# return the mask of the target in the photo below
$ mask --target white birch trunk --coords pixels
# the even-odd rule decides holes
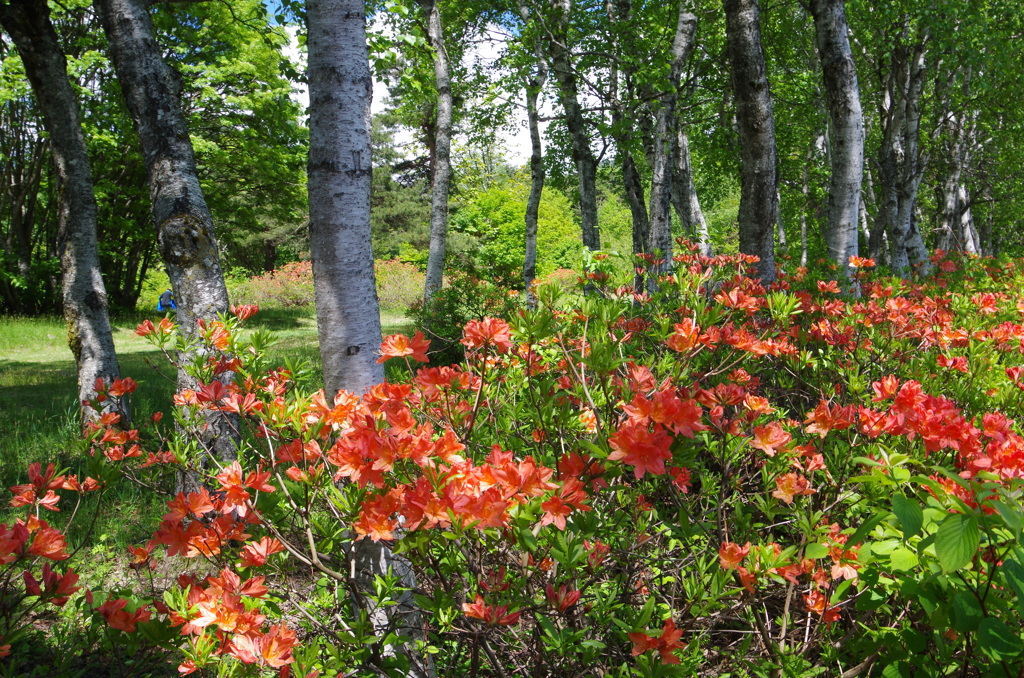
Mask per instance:
[[[777,156],[772,105],[761,39],[760,12],[757,0],[724,0],[726,23],[727,48],[731,64],[742,163],[741,176],[741,198],[738,217],[740,252],[761,257],[757,268],[760,281],[766,286],[775,280],[774,233],[779,208],[777,196]]]
[[[68,78],[66,59],[51,21],[46,0],[25,0],[7,5],[0,3],[0,23],[15,43],[37,100],[50,140],[50,149],[56,171],[58,211],[58,248],[61,260],[63,309],[68,331],[69,345],[77,365],[79,404],[95,398],[94,384],[97,378],[110,382],[119,376],[119,369],[109,321],[107,296],[100,270],[96,228],[97,212],[91,167],[82,131],[77,98]],[[81,410],[83,421],[95,420],[100,413],[83,404]],[[129,411],[125,408],[121,412],[127,423]]]
[[[597,162],[590,145],[588,126],[579,99],[576,75],[571,62],[571,53],[567,43],[569,18],[572,10],[572,0],[551,0],[553,23],[548,42],[551,70],[557,84],[558,98],[564,112],[572,146],[572,156],[578,172],[582,238],[583,245],[590,250],[599,250],[601,246],[597,215],[597,201],[596,184]]]
[[[859,255],[858,225],[863,177],[863,164],[864,128],[856,70],[848,37],[848,29],[843,0],[812,0],[811,11],[814,18],[817,48],[822,68],[827,106],[831,125],[830,144],[831,173],[829,191],[828,218],[825,234],[829,257],[837,263],[846,278],[850,279],[855,269],[849,266],[849,257]]]
[[[675,143],[674,135],[676,119],[676,108],[683,71],[693,47],[697,26],[697,16],[690,11],[690,1],[681,0],[678,7],[677,24],[673,40],[668,91],[662,95],[656,118],[650,211],[649,250],[653,252],[660,250],[664,263],[651,271],[655,276],[672,270],[673,242],[671,228],[671,209],[672,187],[676,179],[673,175],[672,150]]]
[[[451,176],[451,164],[450,155],[452,128],[453,105],[449,64],[437,0],[422,0],[421,4],[427,16],[428,37],[433,53],[433,62],[437,95],[436,117],[434,129],[434,155],[431,198],[430,241],[424,292],[425,299],[429,299],[442,285],[445,262],[448,220],[448,206]]]
[[[375,283],[370,231],[370,197],[372,170],[370,109],[372,90],[365,31],[365,4],[360,0],[307,0],[308,89],[310,96],[308,183],[310,244],[313,257],[315,300],[325,387],[329,400],[340,388],[360,394],[384,379],[383,369],[376,359],[382,336]],[[365,601],[376,577],[393,572],[409,590],[393,608],[369,605],[367,611],[379,639],[394,631],[422,638],[422,622],[411,596],[416,582],[407,561],[393,554],[383,542],[358,541],[351,555],[360,600]],[[409,654],[413,666],[408,676],[430,676],[429,663]],[[386,646],[381,648],[384,654],[396,651]]]
[[[706,256],[712,256],[713,252],[706,220],[701,207],[694,183],[688,136],[681,122],[677,121],[676,142],[673,147],[673,167],[672,200],[674,208],[688,236],[695,239],[700,247],[700,253]]]

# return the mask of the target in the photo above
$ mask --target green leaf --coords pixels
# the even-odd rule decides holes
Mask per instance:
[[[978,636],[979,643],[983,652],[998,661],[1009,659],[1019,655],[1024,648],[1019,632],[1015,632],[1003,622],[993,617],[986,617],[979,623]]]
[[[940,525],[936,534],[935,543],[935,551],[942,569],[947,573],[964,567],[970,564],[979,547],[980,539],[980,531],[976,519],[972,516],[961,514],[950,514]]]
[[[846,543],[851,547],[858,544],[862,543],[875,527],[889,514],[887,512],[879,511],[869,517],[865,522],[861,524]]]
[[[989,504],[994,507],[1005,523],[1008,528],[1014,533],[1019,535],[1024,527],[1024,515],[1019,507],[1013,507],[999,501],[990,501]]]
[[[959,632],[970,632],[978,629],[980,623],[984,617],[984,612],[976,597],[970,593],[966,592],[960,592],[955,595],[953,599],[953,628]]]
[[[899,520],[902,528],[903,534],[905,540],[909,539],[916,535],[921,531],[923,524],[923,510],[916,500],[910,499],[901,494],[894,494],[892,501],[893,511]]]
[[[1007,584],[1015,592],[1018,607],[1022,615],[1024,615],[1024,568],[1016,560],[1008,559],[1003,562],[1000,569]]]
[[[917,554],[906,548],[901,547],[894,550],[890,555],[891,568],[897,571],[907,571],[916,567],[919,561]]]
[[[804,556],[805,558],[816,559],[822,558],[828,555],[829,551],[828,547],[819,543],[812,543],[807,545]]]
[[[905,678],[909,675],[906,663],[904,662],[897,662],[886,666],[883,670],[882,673],[883,678]]]

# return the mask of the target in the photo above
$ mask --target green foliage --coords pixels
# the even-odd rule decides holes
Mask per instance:
[[[472,236],[479,242],[478,249],[470,255],[473,269],[504,286],[521,289],[523,282],[522,271],[525,254],[525,222],[526,200],[530,190],[528,174],[521,171],[512,176],[476,190],[462,197],[451,219],[451,229]],[[578,260],[582,250],[578,226],[574,221],[568,199],[556,189],[547,188],[543,193],[539,209],[537,241],[537,274],[542,275],[560,268],[572,268]]]
[[[442,365],[459,363],[465,355],[464,348],[460,341],[467,322],[490,316],[502,318],[510,316],[520,305],[519,295],[490,282],[476,278],[466,272],[455,272],[447,277],[446,284],[427,301],[420,300],[410,308],[409,317],[432,341],[431,361]]]
[[[588,291],[540,288],[536,310],[515,309],[509,296],[502,297],[509,322],[491,316],[464,323],[461,363],[439,367],[445,346],[391,334],[380,347],[393,381],[327,402],[291,352],[286,370],[272,369],[270,324],[248,332],[232,317],[210,323],[198,339],[177,338],[172,323],[139,327],[169,359],[199,344],[211,355],[188,365],[200,387],[179,393],[173,419],[132,433],[109,421],[89,433],[81,471],[114,487],[122,473],[158,488],[184,466],[215,488],[176,496],[148,544],[132,550],[144,572],[167,551],[178,579],[72,596],[66,614],[84,629],[77,646],[138,661],[167,652],[184,666],[240,676],[268,675],[278,662],[298,672],[405,672],[413,659],[430,656],[439,675],[483,676],[510,662],[552,677],[600,672],[616,676],[823,676],[868,662],[889,675],[1016,675],[1024,664],[1024,564],[1020,429],[1005,414],[1019,408],[1024,380],[1018,295],[1024,264],[936,257],[937,279],[913,286],[862,270],[859,300],[797,269],[768,292],[746,276],[744,256],[698,257],[680,242],[678,269],[638,304],[613,256],[593,254],[587,266]],[[416,576],[416,585],[395,570],[355,585],[335,563],[375,540],[386,541]],[[238,411],[239,459],[215,464],[197,445],[209,417]],[[409,594],[424,622],[405,632],[373,626],[369,610],[407,605]],[[455,300],[482,300],[499,288],[457,275],[440,311],[466,312]],[[246,653],[237,615],[253,613],[248,639],[270,639],[258,657]],[[38,606],[13,568],[7,598]],[[14,489],[32,512],[46,503],[35,483]],[[228,359],[237,374],[231,391],[213,379]],[[13,632],[16,667],[30,651]],[[134,613],[150,617],[134,631],[121,630]],[[124,436],[139,442],[139,457],[125,456]],[[99,608],[110,592],[124,607]],[[193,624],[192,635],[178,633],[185,618]],[[103,557],[107,540],[92,548]]]
[[[374,265],[379,304],[382,311],[403,314],[412,306],[422,298],[425,281],[425,276],[417,266],[397,260],[376,260]]]

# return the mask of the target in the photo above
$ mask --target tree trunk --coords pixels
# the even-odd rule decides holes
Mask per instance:
[[[193,149],[180,103],[180,75],[163,61],[146,4],[138,0],[96,0],[95,6],[108,40],[110,54],[140,141],[145,160],[154,220],[157,230],[158,247],[170,278],[178,306],[177,317],[183,332],[189,337],[196,332],[198,319],[210,320],[228,311],[228,299],[221,269],[213,222],[199,183]],[[191,386],[189,378],[179,374],[179,381]]]
[[[570,51],[567,42],[569,17],[571,13],[571,0],[551,0],[554,18],[553,29],[549,35],[548,44],[552,72],[556,81],[559,101],[563,109],[572,146],[572,157],[578,171],[582,236],[583,245],[590,250],[599,250],[601,245],[597,216],[597,203],[596,182],[597,162],[590,145],[588,127],[578,95],[576,76],[571,61]]]
[[[688,237],[695,239],[700,247],[700,253],[711,257],[713,253],[707,224],[700,205],[693,179],[693,174],[687,134],[681,121],[677,120],[676,142],[673,146],[673,166],[672,203]]]
[[[858,225],[863,175],[864,128],[856,70],[848,37],[848,29],[843,0],[812,0],[811,11],[814,18],[817,48],[822,68],[826,100],[831,126],[830,142],[831,172],[829,191],[828,218],[825,234],[829,257],[837,263],[846,278],[850,279],[855,269],[849,266],[849,257],[859,255]]]
[[[604,5],[612,33],[612,51],[615,56],[609,69],[607,99],[610,103],[612,123],[611,131],[622,176],[624,191],[631,215],[632,251],[635,266],[634,289],[638,292],[644,288],[644,277],[641,267],[636,263],[638,256],[650,252],[649,245],[650,226],[642,180],[633,155],[635,145],[634,120],[637,116],[626,110],[625,101],[634,102],[634,93],[630,86],[632,73],[628,70],[624,75],[626,88],[620,88],[620,73],[619,65],[622,61],[622,46],[618,39],[618,22],[628,20],[631,7],[629,0],[614,2],[607,0]]]
[[[50,140],[50,147],[56,171],[58,210],[58,239],[62,273],[63,310],[68,330],[69,344],[77,365],[79,403],[95,398],[95,380],[102,379],[108,384],[120,375],[109,319],[107,295],[100,272],[96,225],[97,210],[90,163],[81,127],[77,97],[68,79],[66,59],[51,21],[46,0],[23,0],[12,4],[0,4],[0,23],[15,42],[39,105]],[[96,420],[100,413],[83,404],[81,412],[84,421]]]
[[[536,275],[537,237],[540,204],[545,181],[545,173],[541,135],[539,127],[539,97],[548,77],[548,66],[539,42],[534,51],[538,66],[528,79],[525,88],[528,124],[531,142],[530,172],[531,176],[531,187],[527,203],[525,217],[525,252],[523,272],[527,303],[528,308],[535,308],[537,301],[532,288]],[[524,4],[519,4],[520,16],[525,24],[529,18],[529,8]]]
[[[307,0],[308,89],[310,96],[308,183],[310,244],[313,257],[314,289],[325,389],[329,403],[340,389],[360,394],[384,379],[383,367],[376,360],[382,336],[375,283],[370,228],[370,203],[372,168],[370,107],[372,91],[365,32],[365,8],[362,0]],[[407,562],[393,554],[383,542],[358,541],[352,555],[356,586],[364,593],[373,591],[374,579],[391,571],[402,578],[402,585],[410,589],[396,607],[367,609],[379,638],[383,639],[392,631],[421,636],[421,621],[411,598],[415,582]],[[429,675],[429,667],[419,669],[413,656],[414,667],[407,676]]]
[[[429,250],[424,295],[427,300],[441,287],[446,256],[446,243],[448,220],[448,203],[451,175],[450,149],[451,143],[453,106],[449,65],[437,0],[421,0],[421,5],[427,15],[428,37],[433,53],[435,80],[437,91],[436,121],[434,131],[434,149],[432,169],[432,197]]]
[[[671,228],[671,209],[672,187],[675,181],[673,174],[672,150],[675,142],[674,136],[677,104],[684,66],[692,50],[697,27],[697,18],[690,10],[688,0],[682,0],[679,4],[676,30],[673,40],[669,82],[669,90],[660,97],[660,107],[657,112],[654,137],[653,172],[651,194],[649,248],[651,252],[660,251],[664,262],[651,272],[655,275],[665,273],[672,269],[673,242]]]
[[[889,263],[894,274],[906,278],[913,272],[925,275],[930,268],[921,233],[914,217],[917,195],[928,158],[920,152],[919,138],[920,126],[920,102],[925,73],[925,55],[928,38],[925,34],[910,48],[900,44],[892,51],[886,80],[883,84],[883,104],[881,112],[883,138],[879,150],[878,166],[882,200],[877,218],[879,222],[872,234],[870,246],[872,257],[880,251],[883,228],[888,237]]]
[[[773,112],[762,46],[758,0],[724,0],[727,45],[731,66],[742,163],[741,176],[741,198],[739,210],[739,245],[741,253],[759,256],[757,271],[762,284],[766,286],[775,280],[774,231],[779,207],[777,197],[777,158]]]
[[[199,320],[210,321],[229,310],[228,297],[219,260],[219,252],[212,218],[200,187],[193,150],[180,100],[180,76],[163,61],[147,5],[140,0],[96,0],[94,5],[108,41],[109,53],[138,136],[145,161],[153,219],[157,232],[157,244],[176,299],[179,330],[185,338],[196,337],[200,333]],[[237,414],[210,411],[205,414],[205,424],[197,439],[206,453],[222,460],[235,459],[238,435]],[[187,366],[203,353],[204,349],[196,347],[193,355],[179,355],[178,389],[197,389],[199,381],[187,372]],[[184,472],[178,478],[179,491],[194,491],[200,482],[194,473]],[[234,379],[233,372],[225,372],[215,378],[226,385]]]

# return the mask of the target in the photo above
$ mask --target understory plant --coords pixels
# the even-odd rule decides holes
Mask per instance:
[[[936,256],[938,276],[919,285],[872,275],[873,261],[858,259],[853,283],[811,280],[798,268],[766,290],[745,274],[754,259],[741,255],[706,258],[683,242],[672,273],[657,278],[656,293],[609,286],[611,261],[596,256],[578,295],[564,303],[556,287],[539,288],[537,309],[471,320],[462,329],[463,361],[437,367],[425,335],[385,337],[379,359],[407,363],[409,377],[358,394],[313,392],[263,358],[270,336],[238,332],[251,307],[206,325],[190,368],[202,386],[176,394],[174,418],[138,434],[111,417],[90,438],[96,465],[157,489],[185,469],[201,480],[193,492],[170,493],[167,513],[149,541],[132,549],[132,565],[152,574],[131,603],[111,603],[109,625],[158,625],[147,641],[175,653],[180,672],[209,675],[676,676],[1017,676],[1024,665],[1024,556],[1020,499],[1024,441],[1014,420],[1024,388],[1021,264]],[[203,450],[204,427],[218,415],[237,423],[237,458],[223,461]],[[190,352],[170,321],[138,328],[173,360]],[[34,470],[31,495],[16,491],[31,512],[47,502],[40,468]],[[368,582],[357,573],[368,554],[391,563],[391,571]]]

